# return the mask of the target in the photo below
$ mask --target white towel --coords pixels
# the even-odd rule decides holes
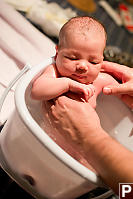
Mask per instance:
[[[9,83],[18,73],[24,66],[27,62],[31,64],[31,65],[35,65],[39,63],[46,58],[50,57],[55,55],[55,44],[48,38],[38,30],[19,13],[12,7],[10,6],[2,0],[0,0],[0,97],[4,91],[5,87],[6,87],[10,84]],[[8,96],[2,108],[2,110],[0,114],[0,124],[1,124],[6,121],[9,117],[14,108],[14,95],[13,91],[10,91]]]

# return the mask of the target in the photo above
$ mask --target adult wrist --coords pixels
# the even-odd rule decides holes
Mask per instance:
[[[109,137],[110,139],[110,135],[109,135],[101,128],[97,128],[99,129],[94,129],[96,130],[92,132],[87,135],[83,142],[83,147],[85,152],[87,153],[94,149],[97,145],[98,146],[100,147],[100,144],[101,146],[103,142],[105,142]]]

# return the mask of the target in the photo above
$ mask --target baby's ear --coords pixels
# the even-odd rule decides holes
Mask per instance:
[[[57,54],[58,52],[58,45],[55,46],[56,52]]]
[[[56,61],[57,56],[58,52],[58,45],[55,46],[56,52],[56,56],[55,54],[54,60]]]

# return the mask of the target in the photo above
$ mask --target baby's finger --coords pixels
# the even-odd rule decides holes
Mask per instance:
[[[85,99],[87,103],[89,99],[89,98],[93,96],[94,94],[94,90],[91,88],[87,88],[87,89],[84,94],[85,95]]]
[[[85,101],[88,102],[89,98],[90,98],[89,95],[90,95],[86,89],[84,92]]]
[[[90,84],[88,89],[89,95],[89,97],[92,97],[94,95],[95,91],[95,87],[94,86]]]
[[[93,96],[94,94],[94,90],[91,88],[88,89],[88,94],[89,98]]]

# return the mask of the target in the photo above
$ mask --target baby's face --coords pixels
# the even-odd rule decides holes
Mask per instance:
[[[56,64],[58,71],[62,77],[63,76],[69,77],[77,81],[85,84],[90,83],[92,83],[97,77],[100,71],[102,62],[103,62],[103,53],[105,46],[105,36],[104,34],[100,32],[99,35],[93,32],[90,32],[89,35],[84,35],[78,34],[74,35],[70,35],[66,38],[65,39],[62,46],[58,49],[58,47],[57,46]]]

